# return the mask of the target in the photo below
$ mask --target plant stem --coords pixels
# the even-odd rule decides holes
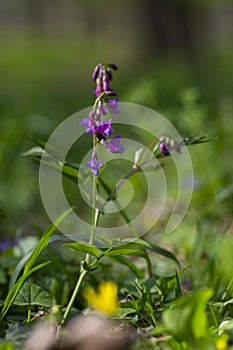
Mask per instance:
[[[71,309],[76,298],[80,289],[82,283],[86,276],[88,272],[87,270],[83,269],[83,266],[78,280],[72,295],[64,313],[63,317],[61,321],[61,325],[63,325],[65,322]]]
[[[137,172],[138,172],[140,168],[137,165],[136,167],[132,169],[124,176],[119,183],[107,198],[106,201],[105,205],[115,196],[117,192],[123,185],[127,179],[128,179]]]
[[[61,321],[62,326],[65,322],[71,309],[78,294],[80,290],[82,283],[84,280],[88,272],[88,267],[90,266],[91,262],[91,255],[86,253],[85,262],[81,267],[79,277],[72,295],[64,313],[63,317]],[[98,220],[99,214],[99,210],[100,209],[96,208],[96,204],[98,197],[98,176],[93,175],[92,201],[92,220],[91,231],[89,241],[89,245],[93,245],[94,240],[94,236]],[[94,133],[93,138],[93,152],[99,153],[98,152],[98,148],[96,140],[96,136]],[[84,266],[85,263],[85,268]]]
[[[92,196],[92,223],[90,236],[89,240],[89,244],[92,245],[93,245],[94,239],[94,235],[96,228],[98,220],[99,214],[99,210],[100,209],[96,208],[96,203],[98,199],[98,190],[97,192],[98,186],[98,176],[93,175],[93,179]],[[96,136],[97,135],[93,134],[93,152],[95,152],[98,156],[98,148]],[[90,264],[91,258],[90,254],[86,254],[86,258],[85,260],[87,264]]]
[[[218,327],[218,323],[213,309],[212,305],[208,304],[211,315],[214,323],[214,325],[217,329]]]
[[[26,323],[29,323],[31,319],[31,305],[29,305],[28,308],[28,313]]]
[[[142,166],[144,166],[152,161],[155,157],[141,163],[140,165],[136,165],[122,178],[118,184],[105,200],[104,206],[107,205],[108,202],[113,199],[117,192],[124,184],[126,180],[127,180],[136,173],[140,171],[141,171]],[[160,166],[158,165],[155,170],[160,169]]]

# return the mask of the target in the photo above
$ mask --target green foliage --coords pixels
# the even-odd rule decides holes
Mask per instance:
[[[192,295],[178,298],[168,309],[163,312],[163,318],[165,326],[178,341],[183,342],[194,343],[208,336],[208,332],[207,317],[205,312],[206,304],[209,299],[213,294],[213,290],[204,290]]]
[[[105,241],[95,240],[91,246],[87,238],[77,234],[74,242],[61,234],[51,237],[56,228],[54,224],[31,252],[24,253],[13,249],[2,253],[0,259],[0,294],[3,320],[0,331],[0,350],[21,349],[33,323],[42,317],[39,312],[45,311],[59,323],[60,319],[50,306],[53,302],[62,308],[66,307],[78,276],[81,261],[86,253],[91,255],[93,265],[84,284],[96,285],[104,279],[117,281],[119,290],[118,296],[121,307],[116,315],[116,321],[123,321],[132,324],[138,335],[137,349],[179,350],[190,349],[216,350],[232,348],[233,339],[232,266],[232,231],[231,227],[232,209],[232,103],[230,97],[232,93],[232,54],[214,53],[189,62],[175,57],[139,62],[126,50],[119,50],[119,46],[114,46],[113,56],[124,62],[120,70],[122,81],[122,100],[145,104],[165,114],[187,138],[186,142],[189,146],[197,139],[202,142],[197,133],[201,130],[203,134],[213,129],[220,141],[190,148],[197,183],[190,210],[183,224],[170,236],[163,234],[163,226],[154,228],[148,237],[154,244],[138,239]],[[106,40],[96,42],[89,38],[72,39],[52,44],[34,37],[27,39],[27,45],[23,46],[8,42],[0,57],[2,89],[0,93],[1,117],[0,163],[1,169],[0,213],[2,236],[13,235],[19,224],[35,222],[44,228],[47,220],[42,216],[37,188],[37,167],[25,158],[19,157],[20,152],[40,162],[44,149],[44,140],[62,118],[90,103],[82,85],[94,61],[93,52],[109,54]],[[50,146],[44,164],[62,172],[65,177],[76,185],[79,173],[79,155],[77,151],[77,164],[59,160],[59,154]],[[87,313],[84,297],[79,295],[72,308],[70,318],[80,315],[80,310]],[[109,196],[112,190],[111,181],[100,178],[101,191]],[[24,132],[43,136],[29,140],[37,145],[25,152],[31,146],[24,136]],[[24,234],[31,235],[31,229],[19,227],[17,234],[24,241]],[[31,307],[31,316],[36,318],[24,325],[26,308]],[[121,220],[129,224],[130,218],[126,211],[120,211]],[[173,172],[168,168],[168,183],[173,177]],[[19,301],[26,296],[27,303],[19,305]],[[86,91],[92,90],[92,86],[87,84]],[[135,228],[131,227],[131,232],[137,236]],[[82,67],[77,78],[77,67]],[[136,184],[140,189],[140,180]]]
[[[64,213],[58,218],[55,221],[51,226],[42,236],[40,240],[25,262],[23,273],[21,277],[14,284],[9,291],[4,302],[3,307],[1,311],[1,319],[2,321],[7,312],[13,303],[17,295],[18,294],[27,278],[33,273],[48,265],[51,262],[47,262],[34,266],[37,260],[46,248],[50,238],[59,223],[69,214],[72,209],[70,209]],[[19,269],[16,270],[19,272]]]
[[[77,250],[81,252],[89,254],[93,256],[98,257],[99,255],[99,250],[95,247],[91,245],[83,243],[77,242],[73,243],[65,244],[72,249]]]
[[[45,307],[51,307],[53,301],[49,293],[41,287],[33,283],[27,282],[24,283],[24,284],[17,295],[14,301],[14,305],[22,306],[26,306],[37,305]]]

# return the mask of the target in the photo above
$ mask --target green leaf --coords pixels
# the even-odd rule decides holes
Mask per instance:
[[[55,234],[50,238],[49,243],[65,244],[79,242],[88,244],[89,240],[89,239],[87,236],[75,234],[71,235],[69,235],[69,239],[67,236],[61,234],[57,235]],[[94,246],[98,248],[108,248],[109,246],[108,244],[102,241],[102,239],[95,238],[94,241]]]
[[[141,257],[145,259],[147,263],[148,267],[149,274],[151,274],[151,264],[150,259],[147,252],[145,248],[137,244],[132,243],[128,243],[123,240],[118,241],[115,245],[111,246],[108,249],[104,248],[100,248],[103,252],[102,256],[106,256],[111,258],[114,257],[118,257],[126,255],[136,256],[137,257]]]
[[[134,313],[136,313],[136,310],[132,308],[121,308],[119,309],[118,309],[116,313],[116,317],[122,318],[123,319],[128,315]]]
[[[49,261],[36,266],[28,271],[27,273],[20,277],[17,281],[9,291],[4,302],[3,307],[1,312],[1,316],[0,320],[2,321],[8,311],[15,299],[22,286],[25,281],[31,274],[48,265],[49,263],[50,265],[50,261]]]
[[[144,149],[143,148],[139,148],[135,153],[134,158],[134,164],[136,167],[139,163],[141,158],[142,158],[144,151]]]
[[[25,275],[32,267],[35,263],[39,256],[40,256],[47,246],[48,243],[51,236],[56,229],[57,227],[73,209],[74,208],[71,208],[57,218],[50,227],[43,235],[39,241],[37,245],[34,249],[31,255],[27,261],[25,265],[23,275]]]
[[[31,332],[30,327],[28,327],[25,325],[18,322],[9,322],[9,326],[8,327],[5,331],[5,340],[10,342],[13,344],[13,348],[14,350],[18,349],[18,350],[23,348],[23,346],[28,337],[30,332]]]
[[[1,267],[0,269],[0,284],[4,284],[7,283],[7,278],[6,277],[5,272]]]
[[[76,184],[78,180],[78,170],[73,168],[74,167],[71,167],[67,165],[64,165],[63,163],[62,171],[63,175],[66,175],[67,177],[71,177],[71,178],[76,180]]]
[[[119,248],[114,248],[103,253],[103,255],[109,257],[125,255],[130,255],[140,257],[145,257],[146,255],[144,250],[136,249],[128,247],[121,247]]]
[[[37,305],[45,307],[51,307],[53,302],[53,300],[51,296],[48,291],[45,290],[41,287],[33,283],[27,282],[24,283],[24,284],[17,295],[14,301],[14,305],[22,306],[31,305]]]
[[[64,165],[64,163],[52,160],[51,158],[51,161],[46,161],[43,159],[42,161],[42,159],[35,156],[33,158],[42,164],[43,164],[57,171],[62,172],[62,174],[68,178],[72,181],[77,184],[78,180],[78,171],[75,169],[66,165]]]
[[[58,171],[63,173],[63,175],[67,177],[71,180],[75,182],[77,184],[78,179],[78,175],[79,165],[73,164],[71,164],[65,161],[63,161],[59,155],[59,153],[55,148],[55,147],[42,140],[27,136],[30,140],[37,144],[37,147],[34,147],[30,149],[22,154],[24,156],[30,156],[41,163],[50,167]],[[44,159],[45,154],[47,158],[48,156],[48,160]],[[46,152],[44,149],[46,146]],[[43,161],[41,158],[43,155]]]
[[[15,268],[11,276],[9,284],[9,289],[11,289],[15,283],[18,277],[26,262],[28,260],[32,253],[32,249],[28,254],[24,255]]]
[[[192,343],[200,339],[208,336],[207,317],[205,311],[206,304],[208,300],[213,294],[212,289],[208,289],[197,293],[190,296],[186,296],[178,298],[163,314],[163,318],[165,326],[170,333],[179,341],[185,341],[189,343]]]
[[[0,350],[13,350],[13,344],[10,342],[5,342],[7,343],[0,344]]]
[[[44,151],[44,149],[38,146],[36,147],[34,147],[25,152],[22,153],[23,156],[39,157],[43,157],[41,156],[45,155],[49,157],[50,157],[50,155]]]
[[[181,265],[173,253],[159,246],[145,241],[141,239],[136,238],[126,238],[121,241],[122,244],[131,243],[129,244],[134,244],[134,246],[140,246],[152,251],[164,257],[174,261],[179,267]]]
[[[46,147],[46,152],[54,158],[58,160],[60,160],[60,158],[58,150],[55,149],[55,147],[47,143],[47,142],[40,139],[35,138],[27,135],[27,138],[34,142],[37,145],[43,149]]]
[[[151,263],[148,255],[146,251],[142,249],[138,249],[127,247],[121,247],[119,248],[115,248],[109,249],[103,252],[103,256],[106,256],[111,258],[114,257],[121,257],[125,255],[127,255],[144,258],[146,261],[148,266],[148,270],[151,275]]]
[[[64,245],[67,246],[71,248],[72,249],[77,250],[81,252],[89,254],[96,257],[99,257],[100,254],[98,249],[96,247],[86,243],[76,242],[74,243],[69,243]]]
[[[7,295],[1,312],[1,316],[0,320],[3,320],[7,312],[14,301],[18,293],[26,279],[34,272],[45,266],[49,264],[50,262],[43,263],[35,267],[33,267],[35,263],[40,256],[46,248],[50,238],[56,228],[73,209],[71,208],[58,217],[50,227],[43,235],[34,249],[28,259],[25,263],[23,274],[13,286],[12,286]]]
[[[227,320],[226,320],[220,323],[219,328],[219,330],[220,332],[231,331],[232,333],[233,329],[233,320],[232,318]]]

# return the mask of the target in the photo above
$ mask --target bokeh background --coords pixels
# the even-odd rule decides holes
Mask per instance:
[[[182,234],[188,236],[192,225],[197,222],[220,231],[231,230],[233,195],[233,163],[232,159],[233,139],[233,103],[232,99],[233,87],[233,8],[231,0],[120,0],[116,2],[107,0],[57,0],[53,1],[37,0],[0,0],[0,181],[0,205],[1,237],[17,237],[31,230],[33,224],[45,229],[49,222],[40,199],[38,179],[38,164],[32,160],[20,155],[33,145],[26,135],[47,139],[56,126],[67,117],[79,110],[92,104],[94,99],[92,92],[94,86],[90,76],[94,66],[101,61],[118,64],[119,70],[114,77],[113,86],[122,101],[138,103],[153,108],[168,118],[177,128],[183,136],[191,136],[197,133],[205,134],[212,130],[218,137],[218,141],[193,147],[190,151],[192,157],[196,181],[196,185],[190,210],[185,223],[189,223],[188,233],[183,227]]]

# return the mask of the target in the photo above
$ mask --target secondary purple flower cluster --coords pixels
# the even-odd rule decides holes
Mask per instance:
[[[7,239],[3,240],[0,240],[0,253],[1,253],[8,250],[9,249],[14,247],[19,243],[18,241],[14,241]]]
[[[161,136],[160,139],[160,151],[163,155],[167,156],[170,155],[170,151],[173,150],[179,153],[180,153],[181,149],[181,145],[177,143],[174,139],[168,136]]]
[[[102,144],[104,145],[107,150],[113,153],[123,153],[125,149],[123,145],[120,143],[121,139],[121,136],[117,136],[110,139],[107,138],[113,135],[113,129],[111,125],[112,120],[101,120],[101,118],[109,113],[116,116],[120,111],[118,107],[118,100],[116,92],[110,87],[110,83],[112,80],[112,70],[117,70],[117,66],[114,64],[98,64],[95,68],[92,77],[96,84],[96,88],[93,92],[97,97],[96,101],[93,108],[90,113],[88,118],[83,119],[80,124],[87,127],[86,132],[89,134],[96,135],[96,139]],[[97,176],[100,168],[103,166],[103,161],[99,160],[96,151],[93,151],[91,161],[87,161],[87,165],[91,170],[94,175]],[[110,97],[115,97],[112,99],[107,99]]]

